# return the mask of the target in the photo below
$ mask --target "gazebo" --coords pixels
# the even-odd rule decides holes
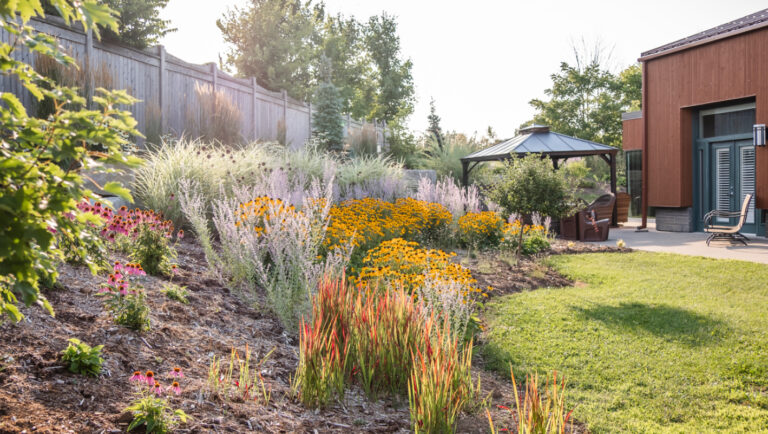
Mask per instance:
[[[481,162],[490,161],[501,161],[530,154],[541,154],[542,158],[550,158],[557,170],[560,162],[575,157],[598,155],[610,166],[610,188],[612,193],[616,195],[616,164],[617,148],[594,142],[573,137],[550,131],[548,126],[534,124],[520,130],[519,135],[490,147],[475,152],[460,159],[462,164],[462,183],[467,186],[469,173]],[[616,212],[614,208],[612,225],[616,225]]]

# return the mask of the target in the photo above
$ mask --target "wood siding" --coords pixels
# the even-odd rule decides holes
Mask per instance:
[[[693,118],[696,114],[695,106],[753,97],[756,101],[756,123],[768,123],[768,29],[764,28],[730,38],[717,41],[646,61],[647,73],[647,100],[642,103],[647,107],[648,185],[648,200],[650,206],[665,207],[690,207],[693,201],[692,162]],[[756,207],[768,210],[768,147],[756,149]]]
[[[637,118],[635,119],[623,120],[622,124],[623,128],[622,137],[622,149],[626,151],[635,150],[642,150],[642,134],[643,122],[642,118]]]

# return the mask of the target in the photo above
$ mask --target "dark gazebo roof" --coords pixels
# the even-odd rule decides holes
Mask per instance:
[[[462,184],[467,186],[469,174],[473,168],[482,162],[489,161],[501,161],[530,154],[539,154],[543,158],[551,158],[556,170],[559,166],[559,161],[574,157],[598,155],[610,166],[610,185],[611,191],[615,196],[617,185],[616,168],[617,148],[594,142],[573,137],[550,131],[548,126],[534,124],[520,130],[519,135],[490,147],[480,150],[461,158],[462,170]],[[616,225],[616,213],[614,209],[613,218],[613,224]]]
[[[461,158],[461,162],[472,162],[502,160],[510,158],[514,155],[524,155],[530,153],[544,154],[550,157],[560,158],[601,154],[613,154],[617,153],[617,148],[586,140],[580,139],[550,131],[548,126],[534,125],[520,130],[520,134],[512,138],[485,149],[480,150]]]

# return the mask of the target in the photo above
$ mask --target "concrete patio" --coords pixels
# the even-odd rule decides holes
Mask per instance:
[[[696,232],[691,233],[669,232],[655,231],[655,222],[649,219],[648,232],[636,232],[635,228],[640,225],[639,219],[630,219],[623,227],[610,229],[608,240],[599,244],[615,246],[619,239],[623,240],[629,248],[641,250],[682,254],[687,255],[708,257],[720,259],[733,259],[768,264],[768,239],[764,237],[758,237],[748,234],[744,234],[750,239],[749,246],[744,246],[740,244],[732,244],[725,242],[712,242],[710,246],[706,245],[707,234]]]

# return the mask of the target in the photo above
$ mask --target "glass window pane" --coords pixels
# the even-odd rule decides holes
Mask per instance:
[[[703,138],[706,138],[739,134],[750,134],[752,131],[752,127],[755,122],[755,109],[748,109],[739,111],[711,114],[702,116],[702,132]]]

